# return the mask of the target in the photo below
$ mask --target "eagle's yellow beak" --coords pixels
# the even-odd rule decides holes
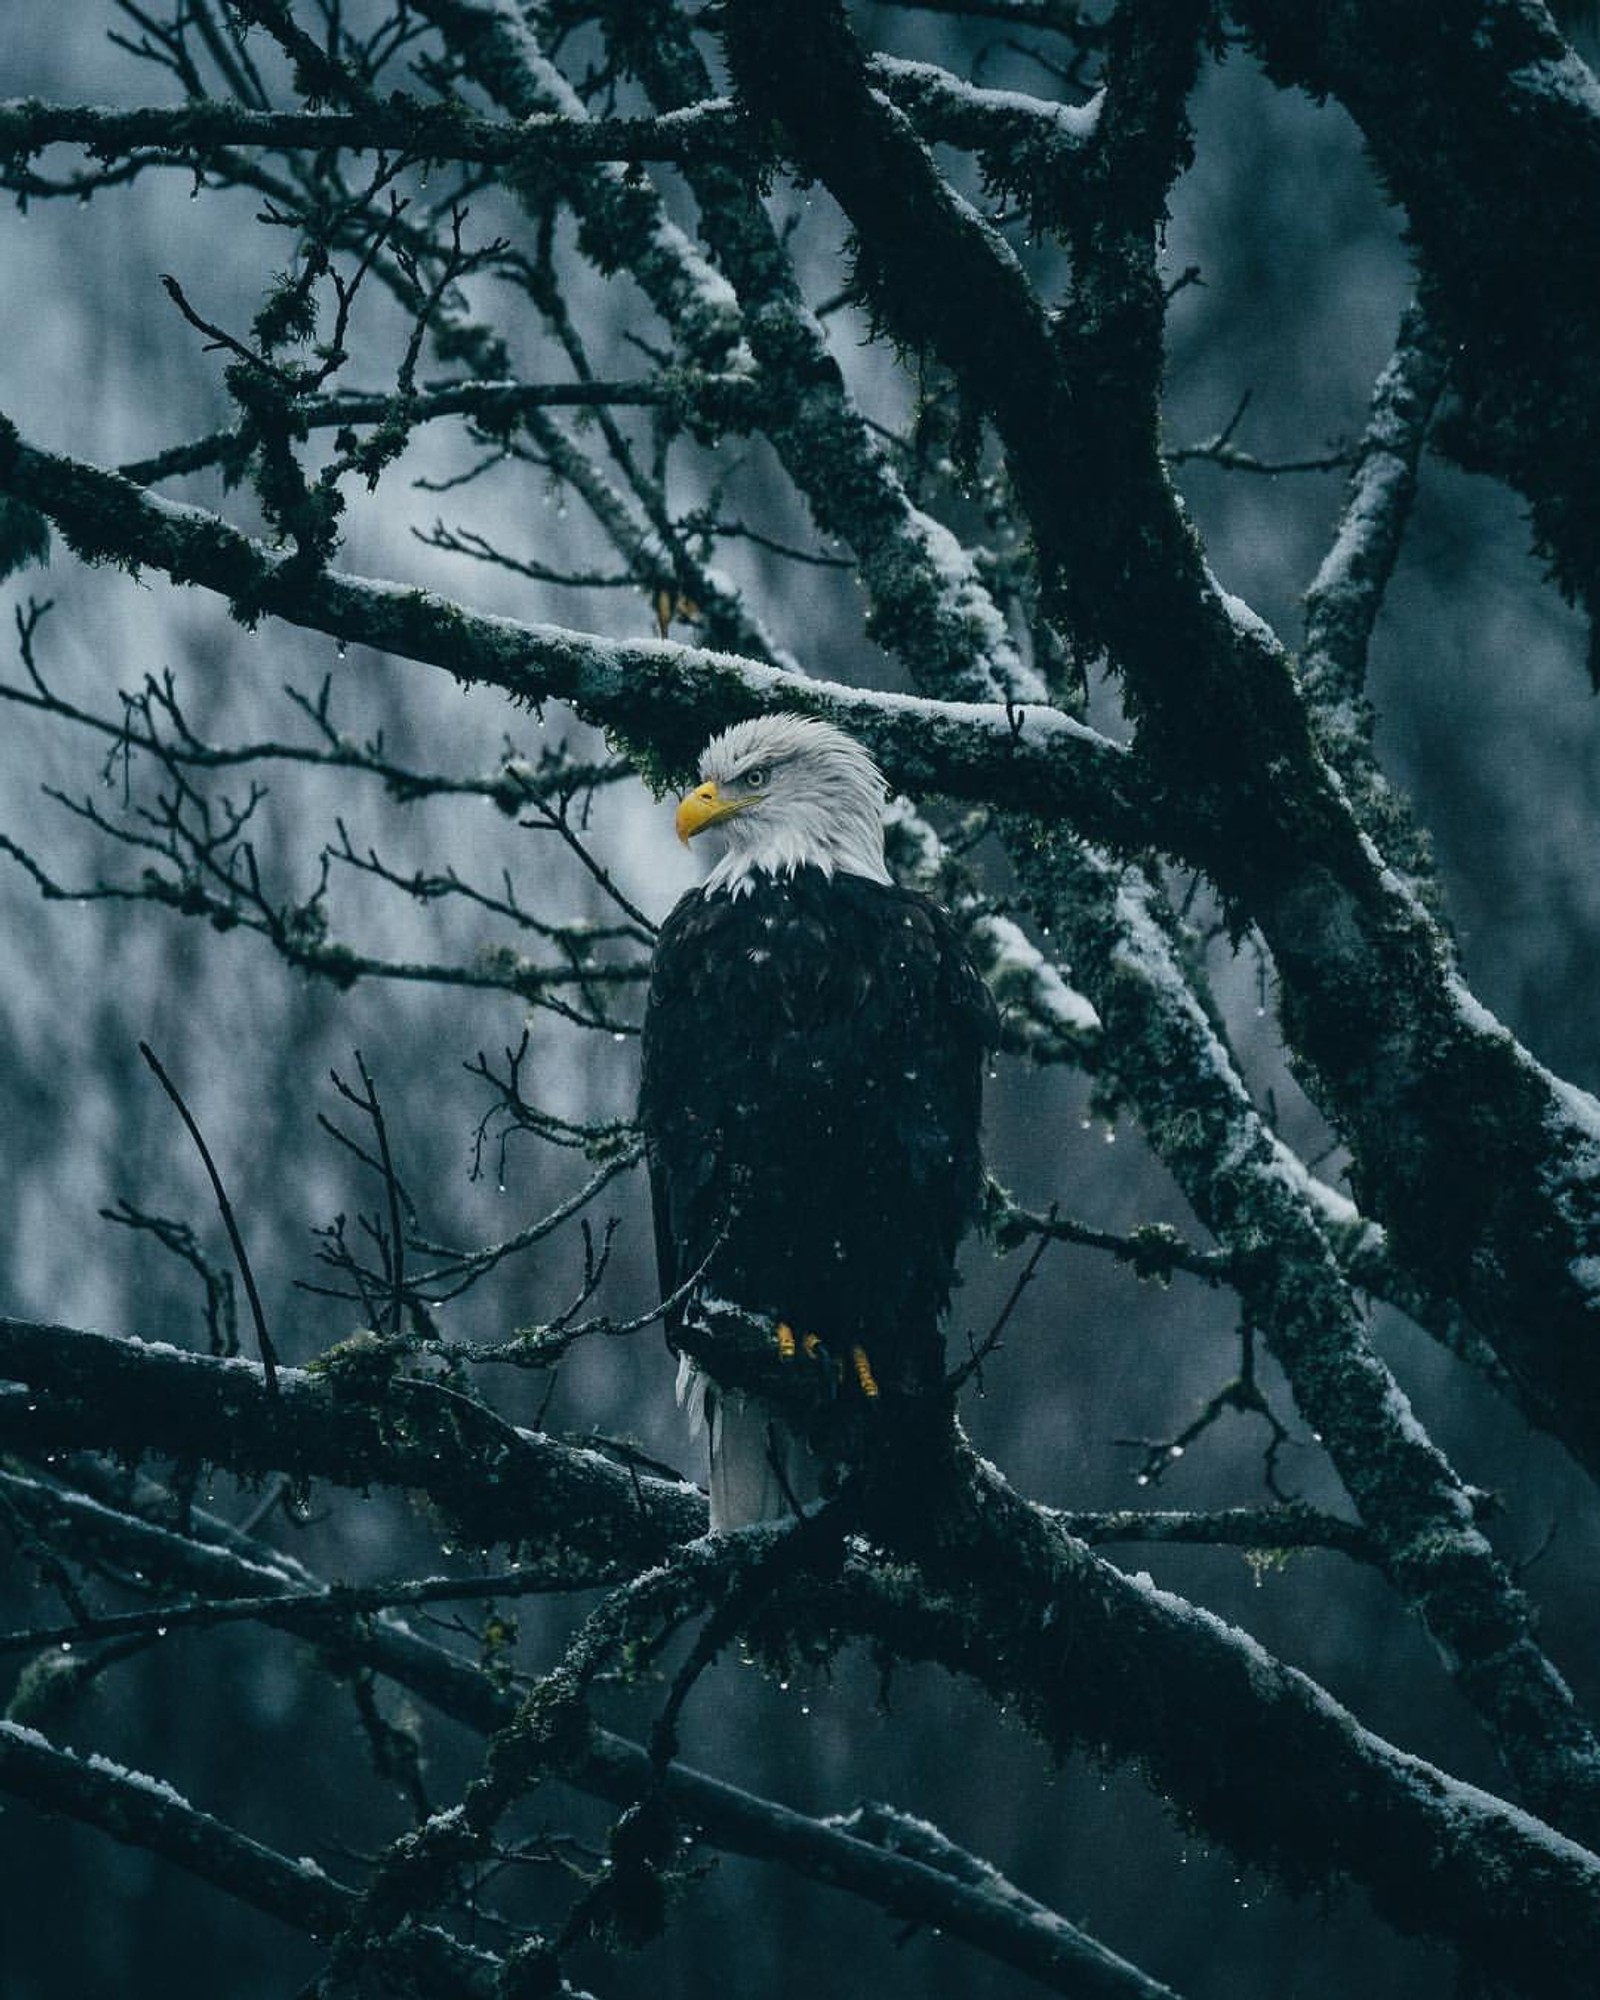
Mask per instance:
[[[744,809],[747,801],[723,799],[714,781],[707,781],[689,792],[680,803],[675,816],[675,826],[679,839],[686,843],[696,834]]]

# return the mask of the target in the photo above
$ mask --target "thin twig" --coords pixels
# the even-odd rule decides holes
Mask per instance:
[[[193,1141],[210,1180],[217,1203],[242,1278],[255,1327],[266,1386],[271,1395],[278,1395],[277,1358],[245,1246],[219,1173],[200,1130],[185,1101],[149,1045],[141,1040],[138,1046],[141,1053],[179,1113]]]

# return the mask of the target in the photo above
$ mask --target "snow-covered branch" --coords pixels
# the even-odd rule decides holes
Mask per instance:
[[[1357,1192],[1430,1287],[1456,1298],[1527,1390],[1537,1417],[1591,1467],[1600,1466],[1600,1347],[1593,1339],[1600,1273],[1600,1106],[1548,1074],[1460,984],[1446,937],[1372,847],[1317,750],[1287,655],[1264,623],[1213,578],[1158,459],[1155,414],[1163,302],[1155,274],[1153,237],[1184,148],[1182,102],[1195,53],[1176,17],[1149,36],[1130,17],[1117,44],[1095,143],[1127,170],[1130,200],[1105,238],[1084,240],[1081,282],[1097,309],[1056,332],[1009,251],[940,178],[928,152],[873,96],[841,7],[827,6],[800,23],[741,2],[729,9],[734,71],[753,101],[781,121],[799,164],[825,181],[850,217],[878,274],[878,304],[904,339],[933,346],[988,411],[1081,638],[1107,647],[1139,710],[1138,749],[1164,777],[1157,841],[1208,871],[1229,904],[1250,913],[1273,952],[1289,1039],[1315,1076],[1322,1108],[1354,1152]],[[1110,368],[1121,385],[1117,399],[1102,393]],[[1005,370],[988,366],[997,345],[1008,353]]]
[[[806,306],[774,226],[742,167],[708,158],[685,169],[718,270],[714,283],[738,303],[742,332],[755,366],[756,418],[806,499],[821,535],[841,539],[854,550],[871,604],[870,625],[877,642],[902,656],[926,691],[959,698],[1039,700],[1043,684],[1026,669],[967,548],[937,520],[914,504],[883,443],[852,402],[819,320]],[[511,114],[533,104],[558,103],[568,117],[582,111],[527,26],[473,0],[423,0],[478,83]],[[710,76],[685,22],[665,11],[635,50],[643,81],[666,115],[684,114],[711,89]],[[663,223],[634,269],[652,302],[693,353],[693,308],[709,283],[699,251]],[[566,191],[595,240],[608,245],[641,198],[637,187],[575,176]]]
[[[1025,1895],[987,1865],[949,1845],[932,1859],[899,1836],[889,1815],[824,1821],[675,1761],[662,1772],[642,1746],[595,1724],[560,1772],[563,1783],[627,1809],[659,1789],[701,1844],[781,1865],[871,1903],[901,1921],[929,1924],[1035,1979],[1046,1991],[1109,2000],[1159,2000],[1168,1992],[1053,1911]],[[517,1699],[484,1670],[387,1612],[369,1618],[383,1592],[328,1591],[291,1559],[259,1544],[246,1552],[203,1537],[222,1526],[201,1515],[187,1536],[61,1486],[0,1473],[0,1496],[79,1553],[92,1552],[151,1577],[164,1576],[204,1594],[194,1605],[192,1623],[214,1622],[234,1604],[250,1604],[249,1615],[295,1628],[340,1625],[340,1648],[472,1730],[489,1735],[515,1720]],[[30,1797],[30,1769],[8,1775],[15,1790]],[[543,1571],[536,1565],[521,1573],[526,1588],[542,1588]],[[80,1630],[78,1646],[96,1635]]]
[[[1587,221],[1600,201],[1600,93],[1592,70],[1564,39],[1546,9],[1507,0],[1450,10],[1429,27],[1428,59],[1418,68],[1406,21],[1379,0],[1347,6],[1283,0],[1240,0],[1233,10],[1275,78],[1337,99],[1356,121],[1393,197],[1402,207],[1421,262],[1423,303],[1451,362],[1451,396],[1434,442],[1466,468],[1500,476],[1529,502],[1537,547],[1552,560],[1563,588],[1591,612],[1591,674],[1600,668],[1594,633],[1600,581],[1594,534],[1600,425],[1586,358],[1600,334],[1600,254]]]
[[[519,1429],[476,1400],[436,1382],[404,1375],[376,1349],[357,1340],[324,1356],[316,1371],[280,1369],[275,1394],[258,1365],[243,1359],[217,1360],[165,1344],[122,1339],[84,1330],[0,1318],[0,1381],[27,1386],[0,1396],[0,1434],[11,1447],[31,1453],[84,1448],[164,1452],[226,1465],[244,1474],[279,1472],[358,1488],[376,1481],[427,1493],[460,1534],[479,1543],[538,1539],[547,1552],[561,1545],[573,1551],[580,1575],[593,1579],[596,1559],[629,1569],[704,1531],[704,1501],[691,1486],[667,1479],[633,1475],[607,1457]]]
[[[822,1615],[891,1645],[897,1656],[931,1658],[977,1681],[1063,1751],[1077,1746],[1139,1757],[1163,1792],[1244,1858],[1308,1884],[1341,1875],[1362,1883],[1396,1923],[1455,1940],[1477,1966],[1517,1993],[1581,1996],[1600,1933],[1600,1860],[1535,1819],[1383,1742],[1304,1675],[1270,1657],[1246,1635],[1141,1578],[1111,1568],[1009,1490],[991,1466],[968,1460],[960,1472],[969,1503],[926,1520],[915,1575],[853,1567]],[[1271,1769],[1274,1782],[1240,1791],[1237,1779],[1243,1766]],[[1534,1882],[1538,1911],[1508,1884]],[[1169,1703],[1158,1690],[1183,1688],[1183,1700]]]
[[[1369,419],[1348,484],[1336,534],[1305,597],[1305,638],[1297,666],[1319,747],[1339,776],[1379,850],[1423,894],[1430,888],[1431,868],[1427,850],[1404,805],[1382,775],[1372,750],[1373,712],[1365,692],[1369,643],[1409,518],[1423,446],[1447,376],[1447,357],[1419,307],[1411,306],[1403,318],[1393,354],[1374,385]]]
[[[559,700],[632,742],[669,772],[684,773],[714,725],[772,707],[799,707],[835,719],[870,743],[897,784],[1063,815],[1111,841],[1134,838],[1140,825],[1126,751],[1053,708],[949,703],[851,688],[666,641],[601,639],[585,633],[475,614],[426,590],[305,567],[200,509],[170,502],[96,467],[28,447],[0,418],[0,487],[45,512],[84,558],[165,571],[173,580],[220,592],[245,616],[271,614],[344,640],[444,667],[459,679],[496,685],[524,703]]]
[[[749,139],[731,103],[707,102],[659,119],[599,120],[550,113],[510,124],[478,117],[458,107],[398,96],[348,112],[315,111],[273,112],[208,101],[124,110],[106,106],[49,104],[27,99],[0,100],[0,155],[10,166],[57,144],[78,145],[102,162],[124,155],[205,162],[223,148],[383,150],[419,161],[457,161],[518,172],[553,162],[685,161],[698,153],[749,154]]]
[[[100,0],[88,13],[11,0],[12,100],[0,102],[10,417],[0,415],[0,578],[23,576],[0,876],[48,947],[12,954],[0,1110],[18,1162],[0,1353],[0,1537],[13,1578],[0,1787],[65,1817],[115,1889],[105,1831],[296,1927],[326,1954],[318,1990],[559,1994],[618,1945],[657,1940],[661,1980],[756,1988],[801,1927],[888,1954],[909,1989],[955,1938],[999,1976],[1117,2000],[1271,1986],[1297,1890],[1362,1884],[1380,1920],[1455,1955],[1495,1995],[1587,2000],[1600,1950],[1600,1760],[1582,1595],[1600,1448],[1600,1107],[1529,1050],[1595,1079],[1581,983],[1533,1004],[1535,890],[1572,917],[1558,948],[1581,974],[1594,896],[1554,833],[1585,824],[1583,721],[1550,713],[1545,665],[1573,636],[1543,584],[1599,602],[1600,89],[1535,0],[1399,9],[1370,0],[925,0],[889,8],[668,0]],[[830,1336],[653,1269],[633,1088],[638,999],[676,874],[632,784],[681,785],[714,730],[780,708],[829,717],[868,745],[891,784],[886,865],[944,905],[1001,1009],[985,1081],[984,1196],[924,1395],[826,1356]],[[709,1536],[660,1330],[820,1447],[823,1497],[790,1520]],[[235,1265],[167,1185],[119,1056],[160,1011],[206,1101],[187,1107]],[[1144,1781],[1180,1827],[1189,1928],[1150,1933],[1105,1856],[1137,1840]],[[205,1668],[226,1661],[228,1753],[287,1742],[331,1769],[327,1797],[231,1787]],[[253,705],[301,634],[329,671],[282,729]],[[1504,497],[1430,469],[1429,448],[1526,500],[1544,580],[1505,559]],[[68,1210],[104,1150],[110,1248],[89,1272]],[[881,1781],[853,1725],[874,1673],[897,1763]],[[1258,615],[1311,583],[1298,658]],[[1226,1921],[1233,1867],[1267,1878],[1270,1915]],[[1515,757],[1446,700],[1477,675]],[[828,1133],[841,1177],[876,1157],[853,1115]],[[799,1879],[839,1888],[823,1927],[781,1899]],[[334,1117],[300,1116],[305,1065],[333,1071]],[[153,1751],[180,1672],[191,1739]],[[1003,1757],[1040,1790],[1023,1812],[990,1776]],[[1329,1915],[1387,1953],[1360,1897]],[[292,1125],[335,1141],[336,1192]],[[238,1358],[240,1276],[264,1357]],[[1334,495],[1269,474],[1347,467]],[[53,560],[47,672],[34,570]],[[90,1312],[175,1343],[84,1331]],[[1590,49],[1594,10],[1551,9]],[[199,951],[215,929],[271,949]],[[1289,84],[1318,103],[1258,117]]]
[[[292,1860],[189,1804],[164,1781],[121,1766],[95,1753],[83,1759],[28,1727],[0,1719],[0,1788],[40,1809],[83,1822],[124,1843],[142,1848],[317,1940],[339,1935],[360,1918],[360,1895],[335,1881],[313,1859]],[[489,2000],[502,1990],[500,1960],[486,1951],[462,1944],[441,1928],[420,1924],[364,1946],[372,1963],[404,1993],[441,1996],[441,2000]],[[574,1994],[564,1980],[546,1989],[557,1996]]]
[[[836,1581],[813,1569],[750,1600],[751,1624],[772,1644],[787,1634],[858,1634],[975,1677],[1059,1749],[1085,1742],[1145,1760],[1186,1810],[1243,1857],[1302,1882],[1348,1873],[1436,1935],[1457,1940],[1503,1970],[1538,1936],[1563,1993],[1597,1943],[1600,1865],[1580,1847],[1375,1738],[1313,1684],[1216,1619],[1106,1565],[962,1450],[937,1462],[876,1467],[866,1505],[891,1559],[855,1552]],[[190,1454],[197,1432],[212,1437],[212,1459],[246,1472],[277,1464],[321,1478],[421,1487],[454,1516],[469,1478],[480,1489],[461,1528],[476,1540],[537,1541],[548,1564],[547,1524],[559,1513],[563,1546],[594,1564],[642,1565],[703,1520],[697,1495],[484,1420],[461,1396],[396,1378],[377,1395],[284,1369],[275,1400],[253,1367],[73,1331],[0,1322],[0,1373],[27,1386],[0,1402],[6,1443],[38,1451],[99,1441],[126,1453]],[[218,1591],[235,1575],[271,1618],[271,1601],[307,1587],[275,1554],[246,1567],[224,1546],[189,1555],[185,1538],[129,1525],[103,1502],[65,1501],[14,1483],[9,1497],[44,1517],[63,1511],[84,1536]],[[711,1791],[704,1795],[716,1835],[776,1853],[804,1829]],[[602,1738],[561,1767],[614,1796],[644,1777],[643,1757]],[[384,1621],[373,1631],[374,1662],[423,1688],[428,1664],[405,1629]],[[771,1530],[742,1549],[699,1543],[722,1575],[760,1574]],[[1207,1745],[1244,1735],[1279,1775],[1272,1788],[1254,1784],[1255,1759],[1214,1759]],[[457,1699],[488,1728],[508,1719],[503,1705],[483,1689]],[[1038,1917],[1044,1961],[1078,1947]],[[633,1629],[635,1611],[595,1629],[602,1650]],[[859,1883],[886,1897],[895,1885],[862,1856]],[[848,1874],[849,1855],[822,1844],[814,1865]],[[448,1687],[470,1670],[433,1661],[433,1684]],[[1154,1692],[1180,1684],[1193,1692],[1181,1710]],[[900,1880],[896,1895],[935,1890],[921,1875]],[[688,1812],[702,1789],[688,1776],[678,1794]],[[974,1905],[968,1931],[1001,1918]],[[942,1496],[905,1512],[904,1493]]]
[[[1062,843],[1051,864],[1035,856],[1030,874],[1103,1024],[1097,1056],[1105,1081],[1136,1110],[1152,1144],[1228,1257],[1231,1282],[1287,1374],[1300,1410],[1336,1466],[1390,1581],[1424,1617],[1505,1763],[1539,1807],[1583,1838],[1600,1841],[1600,1748],[1565,1682],[1537,1644],[1529,1607],[1474,1520],[1471,1496],[1413,1416],[1406,1398],[1370,1342],[1360,1306],[1329,1243],[1309,1175],[1256,1109],[1227,1048],[1179,964],[1162,902],[1137,867],[1118,870]]]

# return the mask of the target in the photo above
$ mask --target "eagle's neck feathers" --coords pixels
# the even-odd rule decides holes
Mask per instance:
[[[883,884],[891,880],[884,858],[881,816],[870,800],[859,814],[832,807],[829,816],[802,808],[798,802],[781,816],[773,816],[761,827],[758,839],[734,839],[705,879],[704,893],[738,896],[752,892],[761,876],[782,878],[811,867],[828,876],[839,873],[861,876]]]

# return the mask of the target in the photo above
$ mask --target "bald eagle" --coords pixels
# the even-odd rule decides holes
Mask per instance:
[[[957,1243],[976,1212],[981,1184],[979,1128],[983,1060],[995,1034],[995,1007],[948,914],[928,897],[894,883],[884,862],[884,781],[865,748],[832,725],[799,715],[774,715],[740,723],[711,740],[675,823],[685,842],[715,827],[727,844],[702,886],[685,894],[666,919],[655,948],[644,1024],[640,1111],[652,1189],[662,1296],[695,1282],[669,1319],[669,1338],[694,1308],[721,1299],[775,1320],[780,1351],[816,1356],[832,1368],[841,1395],[890,1400],[937,1384],[942,1372],[941,1316],[949,1300]],[[817,1493],[817,1469],[795,1431],[758,1399],[722,1390],[687,1354],[680,1363],[679,1397],[709,1433],[712,1530],[779,1516]]]

